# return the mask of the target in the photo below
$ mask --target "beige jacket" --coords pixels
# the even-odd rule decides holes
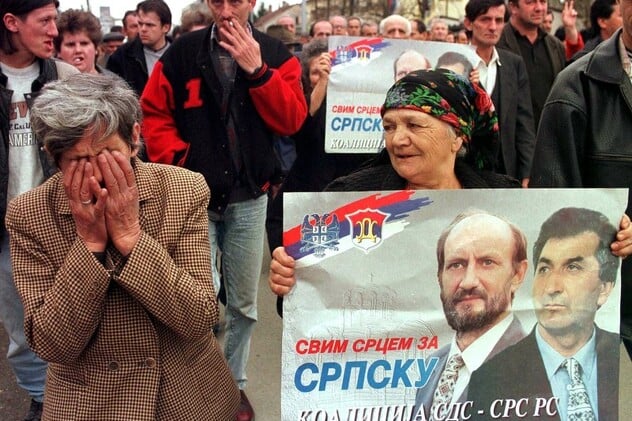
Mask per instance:
[[[77,236],[59,172],[39,187],[16,198],[9,206],[6,219],[9,232],[15,281],[25,308],[25,333],[33,350],[49,364],[45,396],[43,420],[210,420],[225,421],[233,419],[239,402],[239,393],[212,333],[212,327],[218,320],[218,310],[211,278],[207,214],[209,192],[203,176],[180,168],[134,161],[140,204],[141,238],[125,262],[113,247],[108,247],[105,266],[100,263]]]

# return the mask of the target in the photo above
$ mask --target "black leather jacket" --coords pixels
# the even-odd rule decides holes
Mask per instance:
[[[7,206],[8,185],[9,173],[8,155],[9,141],[9,115],[11,111],[10,107],[13,91],[6,89],[8,77],[0,71],[0,169],[0,239],[4,237],[6,231],[4,222]],[[42,60],[38,59],[40,66],[40,73],[37,79],[32,82],[31,89],[32,93],[26,96],[27,103],[30,107],[35,94],[40,91],[44,84],[58,78],[57,68],[53,59]],[[47,178],[58,170],[56,168],[42,147],[40,147],[39,155],[43,170],[43,174]]]
[[[559,74],[553,86],[544,109],[538,132],[530,185],[536,187],[632,187],[632,143],[630,139],[632,131],[632,85],[622,66],[619,51],[620,31],[601,44],[590,54],[583,57],[568,67]]]
[[[139,37],[130,42],[122,45],[111,55],[106,64],[106,69],[122,77],[136,93],[140,97],[147,82],[148,78],[148,70],[143,49],[143,45]]]

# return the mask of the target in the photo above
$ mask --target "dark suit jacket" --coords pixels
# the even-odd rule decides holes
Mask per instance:
[[[473,402],[472,416],[471,420],[492,420],[489,410],[492,401],[499,399],[516,399],[529,398],[528,405],[524,407],[528,414],[526,418],[530,419],[534,413],[534,405],[537,398],[551,399],[553,395],[543,362],[536,343],[535,329],[526,338],[502,352],[484,364],[474,372],[469,384],[468,399]],[[619,335],[596,328],[599,421],[618,421],[619,351]],[[541,413],[540,420],[560,420],[559,415],[549,416]],[[525,420],[514,414],[509,418],[502,419]],[[479,409],[485,412],[479,414]]]
[[[505,50],[497,49],[501,65],[498,68],[495,87],[491,95],[499,117],[499,122],[502,156],[506,174],[520,180],[529,177],[535,146],[535,126],[532,107],[529,80],[524,62],[521,56]]]
[[[138,95],[140,97],[148,80],[148,71],[142,43],[139,36],[132,41],[121,45],[109,58],[106,65],[107,70],[111,71],[123,78]]]
[[[425,387],[418,389],[416,396],[416,408],[423,404],[427,419],[432,405],[434,392],[437,387],[439,380],[447,362],[450,345],[449,343],[430,356],[430,358],[436,357],[440,358],[435,368],[429,381]],[[507,329],[505,333],[493,348],[485,361],[490,359],[506,348],[516,343],[525,337],[526,334],[518,318],[514,317],[512,322]],[[466,389],[459,399],[459,403],[466,400],[468,391]]]

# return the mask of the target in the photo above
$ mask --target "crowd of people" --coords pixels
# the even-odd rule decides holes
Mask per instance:
[[[308,34],[298,34],[296,18],[283,14],[265,34],[248,21],[257,0],[207,0],[184,9],[179,28],[172,28],[172,12],[163,0],[144,0],[123,16],[123,25],[104,34],[99,20],[87,10],[60,11],[58,0],[3,0],[0,4],[0,115],[0,269],[0,316],[10,339],[8,360],[19,385],[29,393],[32,405],[24,420],[91,419],[174,419],[255,420],[255,412],[245,392],[250,342],[257,319],[257,291],[267,237],[272,256],[269,281],[282,316],[282,297],[295,286],[294,262],[282,247],[283,193],[292,191],[562,187],[632,187],[632,155],[625,128],[632,123],[632,0],[594,0],[590,11],[591,29],[579,31],[573,0],[564,3],[560,36],[551,35],[553,19],[544,0],[468,0],[462,24],[453,29],[441,18],[424,21],[393,14],[376,21],[337,15],[311,23]],[[463,66],[467,78],[430,63],[414,49],[403,53],[394,65],[395,84],[386,92],[382,109],[385,149],[374,155],[325,153],[326,96],[331,64],[326,38],[333,35],[375,37],[470,44],[480,61]],[[625,260],[622,266],[621,338],[632,354],[632,266]],[[625,257],[632,253],[632,223],[624,214],[617,231],[606,244],[613,256]],[[491,215],[467,215],[454,221],[444,240],[474,218],[498,229],[501,238],[516,227]],[[224,350],[220,350],[214,333],[218,328],[218,293],[225,305]],[[522,333],[508,336],[512,345],[527,336],[512,318],[503,321],[504,328]],[[463,351],[491,326],[453,345]],[[433,391],[417,399],[433,407]],[[586,234],[579,231],[552,237],[556,240]],[[522,281],[524,270],[506,278]],[[510,300],[500,315],[509,314]],[[470,373],[486,362],[479,359]]]

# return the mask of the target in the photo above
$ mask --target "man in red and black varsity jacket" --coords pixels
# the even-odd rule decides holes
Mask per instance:
[[[143,134],[145,139],[147,156],[150,161],[179,165],[203,174],[210,188],[209,225],[215,288],[219,287],[219,274],[217,270],[217,250],[222,250],[222,273],[227,293],[225,353],[234,378],[242,391],[242,407],[237,419],[246,421],[254,418],[254,413],[243,391],[246,385],[245,367],[248,359],[250,340],[257,316],[256,300],[259,275],[263,257],[263,241],[268,189],[277,167],[273,146],[273,135],[290,135],[297,132],[306,117],[307,109],[300,82],[301,70],[300,63],[281,42],[254,29],[247,20],[257,0],[206,0],[215,22],[209,29],[185,34],[176,41],[155,66],[141,98],[144,120]]]

